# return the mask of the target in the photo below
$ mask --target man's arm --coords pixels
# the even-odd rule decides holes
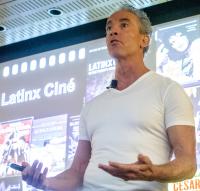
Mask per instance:
[[[36,188],[40,188],[49,190],[62,191],[71,191],[75,190],[79,187],[82,186],[83,178],[84,174],[90,158],[91,154],[91,146],[89,141],[81,140],[78,144],[77,150],[75,155],[74,160],[70,169],[66,170],[63,172],[53,177],[46,178],[46,172],[42,173],[43,174],[40,173],[41,169],[41,167],[31,167],[27,167],[22,173],[22,177],[27,183],[36,187]]]
[[[175,157],[175,159],[164,165],[160,165],[156,166],[157,174],[157,179],[161,181],[168,182],[173,182],[191,178],[193,177],[196,171],[196,146],[195,131],[195,127],[190,126],[186,126],[178,125],[180,126],[175,126],[169,127],[167,131],[170,143],[174,153]]]
[[[149,181],[170,182],[175,182],[191,178],[193,177],[196,171],[196,152],[195,147],[196,143],[195,138],[195,128],[191,126],[181,125],[169,127],[167,131],[169,139],[170,145],[172,147],[175,157],[173,160],[165,164],[159,165],[152,164],[151,160],[148,156],[138,155],[138,161],[134,163],[128,164],[124,164],[113,162],[109,162],[109,165],[100,164],[99,167],[100,168],[114,176],[121,178],[125,180],[145,180]]]

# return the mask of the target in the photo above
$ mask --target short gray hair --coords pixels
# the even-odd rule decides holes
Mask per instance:
[[[150,38],[152,34],[152,26],[150,20],[147,15],[143,10],[137,9],[134,7],[128,4],[124,4],[126,5],[122,5],[118,10],[118,11],[123,10],[125,10],[135,15],[138,19],[140,23],[140,27],[139,30],[141,34],[145,34],[149,36]],[[150,46],[148,46],[144,48],[143,52],[146,53],[148,51],[149,47]]]

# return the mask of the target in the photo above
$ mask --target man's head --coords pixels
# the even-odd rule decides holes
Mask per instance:
[[[140,52],[145,53],[146,53],[149,47],[150,35],[151,37],[152,29],[151,24],[149,19],[146,14],[142,11],[128,5],[122,7],[117,11],[115,12],[108,18],[106,26],[106,40],[109,52],[111,56],[116,57],[122,55],[126,52],[127,54],[136,52],[140,50]]]

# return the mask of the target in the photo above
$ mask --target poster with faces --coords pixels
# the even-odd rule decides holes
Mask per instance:
[[[155,28],[155,39],[157,48],[156,53],[156,70],[157,72],[174,80],[186,87],[196,84],[200,82],[200,63],[199,65],[200,56],[199,52],[200,48],[200,36],[199,21],[198,17],[190,17],[192,18],[181,20],[160,26]]]
[[[24,161],[29,161],[30,155],[30,135],[32,124],[32,118],[27,118],[29,119],[24,119],[5,122],[4,123],[0,123],[0,178],[2,177],[19,175],[21,173],[9,167],[10,162],[11,163],[15,163],[20,164]]]

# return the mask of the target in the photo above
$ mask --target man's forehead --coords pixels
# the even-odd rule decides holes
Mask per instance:
[[[133,13],[131,13],[127,10],[121,10],[119,11],[118,11],[112,14],[107,20],[106,24],[112,23],[113,20],[122,21],[128,21],[136,17]]]
[[[119,18],[118,21],[120,22],[127,21],[127,22],[131,20],[128,18],[123,17],[125,18]],[[108,24],[112,23],[112,19],[108,19],[110,20],[107,20],[106,24],[108,25]]]

